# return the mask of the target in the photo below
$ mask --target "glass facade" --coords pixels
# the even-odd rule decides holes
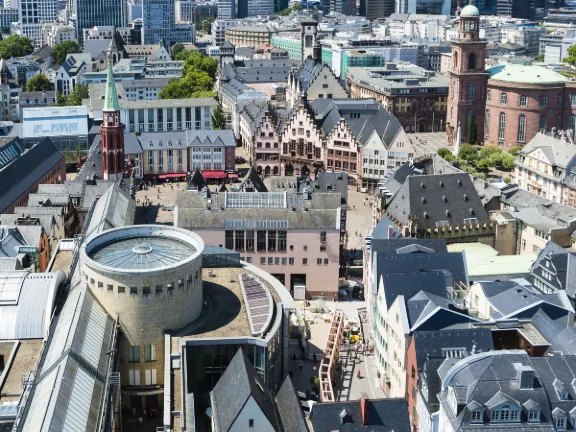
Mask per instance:
[[[144,44],[155,44],[159,43],[161,39],[170,40],[172,29],[175,24],[175,0],[143,0],[143,26]]]
[[[276,37],[272,37],[270,43],[271,45],[287,50],[289,55],[289,58],[293,60],[300,61],[302,60],[302,45],[300,39],[296,39],[278,36]]]
[[[83,29],[99,26],[127,27],[127,17],[126,2],[123,0],[75,0],[76,5],[77,25],[76,25],[78,41],[82,44],[83,33]]]

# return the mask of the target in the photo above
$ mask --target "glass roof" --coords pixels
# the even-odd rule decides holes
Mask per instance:
[[[153,269],[173,265],[191,256],[197,250],[191,245],[173,238],[145,237],[132,237],[105,244],[94,251],[90,256],[94,261],[107,266],[120,269]]]

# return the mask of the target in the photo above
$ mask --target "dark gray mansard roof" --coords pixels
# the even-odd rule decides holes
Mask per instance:
[[[327,432],[331,431],[352,432],[369,430],[371,432],[411,432],[411,427],[408,412],[407,402],[403,399],[379,399],[377,400],[369,400],[368,422],[368,426],[363,426],[362,422],[360,406],[360,401],[336,402],[320,403],[313,406],[310,419],[315,431]],[[346,414],[346,421],[342,424],[341,414]]]
[[[278,413],[282,426],[282,430],[285,432],[308,432],[308,429],[300,401],[295,390],[290,376],[287,376],[277,394],[275,399]]]
[[[418,217],[418,230],[436,228],[436,222],[443,221],[448,221],[450,225],[463,224],[464,219],[476,218],[479,223],[490,222],[490,218],[482,203],[468,173],[458,174],[430,175],[426,176],[409,176],[390,202],[387,208],[388,212],[403,225],[408,225],[408,216],[413,215]]]
[[[468,353],[475,353],[493,350],[492,333],[490,329],[463,329],[439,331],[417,331],[413,333],[416,355],[416,359],[419,369],[427,359],[445,358],[442,348],[465,348]]]

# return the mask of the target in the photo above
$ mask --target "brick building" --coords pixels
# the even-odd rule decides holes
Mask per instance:
[[[65,158],[47,137],[26,151],[18,138],[17,138],[0,148],[0,184],[2,188],[0,192],[0,213],[12,213],[16,206],[27,206],[29,194],[36,192],[39,184],[51,184],[64,182],[66,176],[66,169]]]

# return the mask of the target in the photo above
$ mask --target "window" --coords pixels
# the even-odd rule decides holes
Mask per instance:
[[[566,418],[562,417],[556,419],[556,429],[559,430],[565,430],[566,428]]]
[[[321,247],[320,245],[320,252],[325,252],[326,250],[326,246],[322,245]]]
[[[519,116],[518,129],[518,137],[517,135],[518,142],[525,142],[526,134],[526,117],[523,113]]]
[[[266,231],[262,230],[258,230],[257,233],[257,251],[265,251],[266,249]]]
[[[266,259],[265,257],[261,257],[260,259],[260,263],[261,265],[265,265],[266,263]]]
[[[305,265],[309,264],[308,263],[308,259],[307,258],[303,258],[302,260],[302,264]]]
[[[539,422],[540,420],[540,411],[536,409],[531,409],[528,414],[528,422]]]
[[[326,233],[325,231],[321,231],[320,234],[320,238],[321,242],[326,242]]]
[[[487,101],[489,101],[490,103],[491,99],[491,92],[489,89],[487,92]]]
[[[156,356],[156,346],[154,345],[145,345],[145,362],[149,362],[156,361],[157,357]]]
[[[139,346],[129,346],[128,349],[129,349],[128,354],[128,361],[131,362],[136,363],[140,362],[140,353]]]
[[[276,250],[276,243],[277,235],[277,231],[273,230],[269,231],[268,232],[268,249],[269,251],[273,251]]]
[[[576,94],[574,94],[570,96],[571,106],[576,107]]]
[[[540,107],[547,107],[548,103],[548,96],[544,95],[540,97]]]
[[[482,422],[482,414],[480,410],[476,410],[471,412],[471,422],[474,423]]]
[[[500,99],[500,103],[503,105],[506,105],[507,103],[507,95],[504,91],[503,93],[502,91]]]
[[[285,231],[278,231],[278,251],[286,251],[287,236],[287,232]]]
[[[249,251],[253,251],[254,249],[254,232],[253,230],[250,230],[246,231],[246,250]]]
[[[509,420],[510,418],[510,408],[508,405],[504,405],[500,410],[500,420],[505,421]]]
[[[268,257],[268,265],[273,265],[273,257]]]
[[[133,295],[137,295],[138,293],[137,287],[130,287],[130,294]]]
[[[244,231],[242,230],[236,230],[235,233],[235,249],[238,250],[244,250]]]
[[[225,247],[228,249],[233,250],[234,248],[234,231],[230,230],[226,230],[225,233]]]
[[[525,107],[527,106],[527,97],[525,95],[521,95],[519,99],[519,105]]]
[[[140,384],[140,371],[138,370],[129,370],[129,385],[134,386],[139,386]]]
[[[290,257],[289,260],[289,265],[294,265],[294,258]]]
[[[324,261],[324,265],[328,265],[329,263],[329,259],[325,258]]]
[[[543,115],[541,115],[539,121],[539,129],[541,130],[545,130],[546,128],[546,117]]]
[[[122,286],[118,286],[118,293],[120,294],[124,294],[125,292],[126,287]]]
[[[249,419],[249,427],[252,428],[254,427],[254,421],[253,419]]]
[[[469,83],[468,86],[468,101],[473,101],[474,99],[475,87],[474,83]]]
[[[500,139],[504,139],[505,134],[506,122],[506,114],[504,113],[500,113],[499,122],[499,127],[498,138]]]
[[[490,131],[490,113],[487,109],[485,116],[485,135],[488,136]]]
[[[470,53],[468,59],[468,68],[469,70],[473,70],[476,69],[476,57],[475,53]]]
[[[569,120],[569,129],[572,131],[573,135],[576,127],[576,115],[572,114],[571,113]]]

